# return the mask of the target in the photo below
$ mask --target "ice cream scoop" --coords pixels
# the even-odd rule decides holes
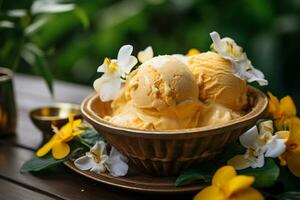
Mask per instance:
[[[144,63],[134,72],[130,76],[121,92],[121,95],[112,103],[113,115],[110,119],[111,122],[117,122],[127,126],[138,127],[134,124],[139,122],[139,126],[162,130],[167,129],[188,128],[197,126],[199,117],[196,117],[199,115],[202,104],[198,99],[198,87],[195,79],[188,67],[173,56],[166,56],[168,55],[155,57]]]
[[[234,69],[230,61],[213,52],[207,52],[192,56],[188,64],[190,69],[196,78],[199,89],[199,100],[206,102],[214,102],[222,105],[235,111],[240,111],[247,107],[247,95],[248,87],[246,81],[242,80],[234,75]]]

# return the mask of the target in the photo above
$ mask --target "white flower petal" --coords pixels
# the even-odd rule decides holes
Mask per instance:
[[[246,148],[255,148],[257,142],[259,137],[257,126],[254,126],[248,130],[239,137],[239,140],[242,145]]]
[[[90,149],[90,151],[95,153],[97,155],[105,155],[107,154],[106,150],[106,146],[105,142],[101,141],[97,141],[99,142],[96,142],[94,146]]]
[[[106,170],[106,168],[104,164],[102,163],[98,163],[98,164],[93,166],[90,170],[91,171],[99,174],[105,172]]]
[[[210,35],[211,38],[213,42],[214,49],[218,52],[224,52],[225,50],[222,43],[220,36],[217,32],[213,31],[215,32],[211,32]]]
[[[109,157],[114,159],[118,158],[116,159],[120,159],[124,161],[124,162],[128,162],[128,161],[127,157],[120,153],[116,148],[112,147],[110,154],[110,156]]]
[[[283,153],[284,153],[286,148],[285,141],[287,140],[283,139],[276,139],[275,137],[277,136],[274,136],[274,139],[269,143],[267,145],[267,150],[265,154],[265,157],[270,157],[274,158],[278,157]]]
[[[126,64],[127,63],[128,63],[130,56],[133,51],[133,47],[130,45],[125,45],[121,47],[118,53],[117,59],[119,64],[122,65]]]
[[[151,46],[148,46],[147,48],[142,51],[139,52],[137,58],[138,56],[138,60],[142,63],[143,63],[151,59],[151,57],[152,59],[154,55],[153,50]]]
[[[263,167],[265,162],[264,161],[264,155],[263,154],[259,154],[261,155],[257,155],[259,156],[252,162],[251,167],[254,168],[259,168]]]
[[[78,169],[83,170],[87,170],[91,169],[94,165],[95,163],[92,158],[90,158],[87,156],[83,156],[79,158],[74,161],[74,164]]]
[[[262,86],[267,85],[268,81],[264,79],[264,74],[259,70],[253,67],[245,52],[243,52],[242,48],[235,43],[235,41],[230,38],[225,38],[221,39],[219,34],[217,32],[213,32],[211,33],[210,34],[211,38],[213,41],[213,46],[215,51],[224,58],[230,60],[232,63],[235,69],[235,76],[247,81],[248,82],[252,82],[256,81],[257,82]]]
[[[121,77],[122,76],[123,76],[130,73],[131,69],[136,65],[138,61],[137,61],[136,57],[132,56],[130,56],[128,62],[125,64],[120,66],[122,71]]]
[[[121,86],[121,79],[119,78],[112,78],[110,79],[102,82],[99,91],[100,99],[104,102],[116,99],[118,96],[120,92]]]
[[[259,131],[260,135],[264,134],[265,133],[269,133],[273,134],[274,130],[273,121],[271,120],[266,120],[268,121],[264,121],[260,123],[259,124]]]
[[[250,160],[246,159],[244,155],[237,155],[235,156],[229,160],[228,159],[227,164],[233,166],[236,170],[240,170],[245,169],[250,167],[252,163],[251,162]]]
[[[109,158],[108,159],[106,163],[106,166],[111,175],[116,177],[121,176],[125,176],[127,173],[129,168],[127,162],[128,162],[127,158],[118,151],[113,147],[112,147]]]
[[[105,73],[105,67],[103,63],[102,65],[101,65],[97,68],[97,72]]]
[[[105,75],[103,75],[103,76],[99,78],[94,81],[93,86],[96,92],[99,92],[103,83],[103,82],[107,81],[105,77]]]

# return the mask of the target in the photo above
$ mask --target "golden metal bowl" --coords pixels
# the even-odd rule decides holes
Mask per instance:
[[[117,149],[129,158],[129,159],[138,170],[154,175],[165,176],[176,175],[182,170],[187,168],[191,165],[202,161],[206,161],[214,158],[222,152],[226,146],[236,141],[241,133],[255,124],[257,120],[263,116],[267,108],[268,102],[267,98],[264,93],[252,87],[249,87],[249,112],[245,115],[239,118],[224,124],[214,126],[210,126],[195,128],[178,130],[156,131],[127,128],[122,127],[109,123],[102,118],[110,113],[110,102],[101,102],[97,94],[93,94],[87,97],[81,104],[81,111],[85,119],[94,126],[97,131],[103,134],[106,140]]]
[[[57,127],[61,127],[62,126],[68,122],[68,117],[71,113],[75,114],[75,118],[77,118],[81,117],[80,114],[80,106],[75,104],[65,103],[58,103],[53,105],[37,108],[35,109],[30,112],[30,117],[35,126],[41,131],[43,132],[44,140],[48,140],[53,134],[52,130],[51,125],[53,125]]]

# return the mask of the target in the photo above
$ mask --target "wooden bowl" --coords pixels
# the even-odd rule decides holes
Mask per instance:
[[[257,120],[263,116],[267,108],[268,102],[267,98],[264,93],[252,87],[249,87],[249,103],[250,101],[249,111],[246,115],[226,123],[215,126],[209,126],[189,129],[158,131],[144,130],[122,127],[109,123],[102,118],[111,113],[110,102],[101,102],[97,94],[93,94],[87,97],[81,104],[81,111],[85,119],[94,126],[94,128],[104,136],[107,142],[126,155],[136,169],[149,174],[163,176],[169,176],[178,174],[182,170],[187,168],[191,165],[202,161],[206,161],[214,158],[223,151],[226,146],[236,141],[241,133],[255,124]]]

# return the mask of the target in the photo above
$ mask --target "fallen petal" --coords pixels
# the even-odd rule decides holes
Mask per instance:
[[[88,170],[92,168],[95,164],[95,163],[92,158],[91,158],[87,156],[83,156],[79,158],[74,161],[74,164],[78,169],[83,170]]]

